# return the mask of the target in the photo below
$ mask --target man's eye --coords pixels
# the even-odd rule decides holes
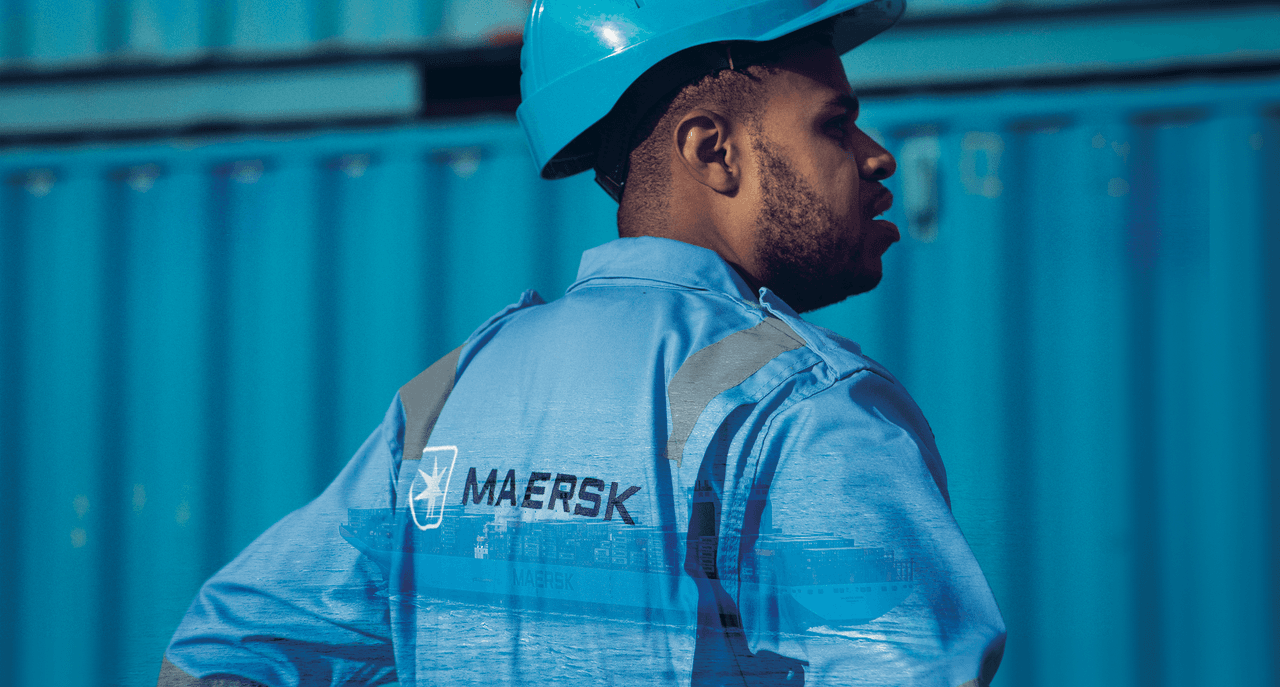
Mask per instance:
[[[829,121],[824,127],[830,135],[838,138],[842,141],[848,137],[850,125],[847,117],[842,117]]]

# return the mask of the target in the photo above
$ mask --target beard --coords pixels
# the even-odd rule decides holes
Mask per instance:
[[[757,250],[756,257],[763,284],[776,293],[799,314],[842,301],[850,296],[872,290],[881,280],[881,271],[862,266],[866,237],[866,231],[854,231],[842,225],[831,208],[762,135],[753,136],[752,146],[760,161],[761,176],[762,208],[756,219]]]

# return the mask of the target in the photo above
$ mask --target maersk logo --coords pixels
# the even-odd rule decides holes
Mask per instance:
[[[575,573],[555,572],[548,570],[516,569],[515,586],[523,586],[541,589],[572,590],[576,591],[572,579]]]
[[[603,501],[603,521],[611,521],[616,513],[627,525],[637,525],[624,502],[642,489],[635,484],[620,492],[620,483],[615,481],[610,484],[601,479],[590,477],[579,479],[576,475],[561,473],[556,474],[553,481],[551,472],[532,471],[525,483],[523,498],[518,502],[519,485],[514,468],[507,471],[499,488],[498,481],[499,469],[491,469],[484,481],[480,482],[476,467],[470,467],[465,480],[461,502],[463,506],[484,504],[498,508],[507,503],[511,508],[520,507],[537,510],[556,510],[558,505],[563,511],[580,517],[593,518],[600,516]],[[544,486],[549,481],[551,486]],[[577,502],[570,504],[576,498]]]
[[[444,497],[448,492],[449,484],[457,456],[457,446],[424,447],[420,465],[425,467],[430,452],[432,465],[430,475],[420,467],[409,488],[409,510],[415,525],[421,530],[437,529],[443,520],[444,510]],[[442,457],[448,466],[442,469]]]
[[[473,507],[483,504],[497,509],[503,507],[558,511],[580,517],[610,521],[616,517],[632,527],[639,524],[628,509],[627,501],[641,490],[641,486],[570,474],[533,470],[525,480],[518,479],[515,469],[507,469],[502,479],[500,468],[490,468],[486,477],[475,467],[469,467],[464,481],[460,505]],[[424,531],[441,527],[445,514],[446,499],[456,506],[458,497],[449,491],[458,456],[458,446],[436,446],[423,448],[421,459],[404,460],[395,493],[407,496],[407,508],[415,526]]]

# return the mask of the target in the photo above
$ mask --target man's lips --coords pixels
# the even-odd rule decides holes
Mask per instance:
[[[889,243],[897,242],[901,238],[896,225],[886,220],[876,218],[890,209],[893,203],[893,195],[889,190],[877,182],[873,190],[872,201],[866,206],[865,221],[878,223],[884,230],[892,230]]]
[[[873,219],[886,212],[890,209],[893,203],[893,194],[886,188],[878,184],[877,189],[871,201],[867,206],[866,219]]]

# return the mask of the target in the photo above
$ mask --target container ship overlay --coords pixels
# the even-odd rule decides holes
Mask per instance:
[[[549,609],[559,612],[600,613],[638,617],[651,622],[688,623],[690,609],[697,609],[698,590],[694,578],[679,565],[681,550],[705,569],[714,569],[716,537],[690,537],[673,529],[566,520],[525,520],[465,512],[462,506],[448,506],[438,528],[421,530],[408,520],[408,512],[389,509],[349,509],[347,523],[340,526],[341,536],[386,571],[412,555],[414,594],[500,606]],[[904,601],[916,587],[912,560],[898,560],[889,548],[858,546],[853,539],[827,535],[788,535],[770,526],[763,529],[748,560],[744,560],[739,571],[738,598],[776,599],[777,610],[807,625],[859,625],[879,617]]]

